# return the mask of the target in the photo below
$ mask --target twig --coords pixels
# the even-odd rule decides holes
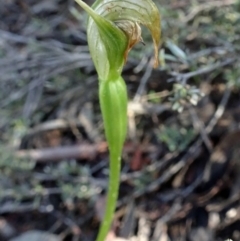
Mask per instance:
[[[187,80],[192,77],[204,74],[211,72],[216,69],[220,69],[218,68],[223,67],[232,63],[237,60],[235,59],[237,58],[230,58],[232,59],[228,59],[220,63],[218,63],[201,68],[195,71],[183,74],[178,73],[174,72],[170,73],[175,77],[169,79],[168,81],[171,82],[176,80],[180,82],[186,83]]]
[[[188,106],[190,107],[188,109],[190,114],[192,118],[192,122],[194,127],[198,133],[200,133],[201,136],[203,141],[207,148],[210,154],[212,150],[212,144],[205,130],[204,125],[200,119],[199,118],[195,110],[192,106]]]
[[[231,93],[231,91],[230,87],[227,87],[227,89],[225,91],[221,101],[218,108],[213,117],[209,123],[206,128],[206,133],[210,133],[216,124],[217,122],[223,114],[224,112],[228,101]]]
[[[166,214],[157,220],[155,229],[153,235],[153,241],[157,241],[162,240],[161,238],[162,236],[166,237],[166,240],[168,240],[167,235],[167,228],[165,224],[166,223],[171,220],[174,215],[181,210],[182,210],[181,200],[177,199],[175,202],[171,207]]]
[[[203,11],[212,9],[213,8],[227,6],[235,4],[237,4],[237,1],[235,0],[222,0],[220,1],[215,1],[209,2],[199,5],[198,6],[193,8],[193,9],[188,15],[181,19],[182,22],[185,23],[189,22],[190,21],[195,18],[195,16],[199,14],[199,13]]]
[[[63,50],[64,49],[73,50],[76,48],[72,45],[63,43],[53,39],[46,41],[41,41],[34,39],[36,38],[28,37],[24,36],[9,32],[8,31],[0,30],[0,34],[1,38],[6,39],[9,41],[16,43],[27,44],[32,44],[34,43],[40,46],[47,48],[51,50],[57,50],[57,52],[62,52]],[[83,51],[83,49],[87,50],[89,49],[83,46],[85,48],[81,48]]]
[[[56,210],[55,209],[52,213],[52,215],[56,217],[57,219],[62,221],[62,223],[63,223],[69,227],[71,231],[74,235],[79,235],[81,234],[81,230],[78,225],[78,224],[68,217],[67,217],[60,212]]]
[[[76,146],[65,147],[47,148],[35,150],[19,151],[15,155],[19,158],[27,158],[35,161],[42,162],[53,161],[57,161],[65,159],[77,158],[82,159],[94,159],[98,153],[104,152],[108,149],[106,143],[101,143],[103,144],[95,145],[90,145],[85,144]]]
[[[229,52],[230,52],[234,51],[234,47],[233,46],[231,47],[224,46],[220,46],[218,47],[214,47],[202,50],[198,51],[200,52],[193,53],[188,56],[188,60],[191,61],[192,61],[201,57],[205,56],[205,57],[209,55],[214,53],[221,56],[227,54]]]
[[[18,202],[8,202],[4,204],[1,205],[0,210],[0,214],[9,213],[24,213],[36,210],[39,206],[39,202],[37,201],[36,201],[32,203],[22,203],[22,204]]]
[[[152,58],[151,58],[147,66],[147,68],[143,76],[140,81],[140,84],[136,93],[133,99],[134,102],[138,102],[140,100],[141,96],[143,93],[146,86],[147,82],[149,79],[152,73],[153,67],[153,63],[154,59]]]

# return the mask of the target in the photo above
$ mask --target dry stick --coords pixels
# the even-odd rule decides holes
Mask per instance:
[[[80,121],[78,119],[74,118],[73,118],[69,120],[68,119],[64,120],[65,119],[58,119],[50,120],[40,124],[33,128],[28,131],[27,136],[32,135],[34,135],[41,132],[54,130],[59,129],[63,129],[68,128],[70,127],[70,123],[74,123],[75,126],[77,126],[81,125]]]
[[[148,186],[146,188],[135,191],[131,197],[130,198],[137,198],[143,195],[144,194],[152,192],[158,188],[159,188],[161,184],[162,184],[168,180],[175,174],[185,166],[190,157],[194,158],[199,154],[200,148],[202,144],[202,137],[200,136],[189,148],[186,154],[182,157],[180,161],[174,165],[159,178],[152,183]],[[220,103],[214,115],[206,127],[205,132],[207,134],[209,134],[213,129],[217,122],[220,118],[224,112],[225,108],[230,96],[231,91],[229,87],[227,87]],[[119,201],[118,206],[120,206],[128,202],[129,201],[129,197],[127,197]]]
[[[192,11],[180,21],[186,23],[188,22],[195,18],[196,15],[205,10],[209,10],[213,8],[227,6],[235,4],[237,4],[237,1],[235,0],[222,0],[220,1],[214,1],[202,4],[203,5],[199,5],[196,7],[194,7]]]
[[[133,101],[136,102],[138,102],[140,100],[141,96],[143,93],[148,80],[149,80],[150,77],[152,73],[153,69],[153,64],[154,58],[151,58],[149,62],[146,70],[143,76],[140,81],[140,84],[138,88],[137,92],[134,97]]]
[[[182,205],[180,204],[180,200],[176,200],[168,211],[167,213],[157,220],[155,228],[153,235],[153,241],[161,240],[161,237],[167,237],[167,228],[165,224],[169,221],[170,221],[173,216],[182,209]]]
[[[98,153],[106,152],[107,148],[107,147],[106,143],[102,144],[94,145],[88,144],[84,144],[76,146],[63,147],[49,148],[40,149],[36,150],[20,151],[16,152],[16,156],[19,158],[28,158],[32,160],[40,162],[57,161],[61,160],[74,158],[85,159],[94,159]]]
[[[232,63],[237,60],[235,59],[237,58],[231,58],[219,63],[213,64],[199,69],[195,71],[183,74],[181,74],[174,72],[170,73],[175,77],[168,79],[169,82],[177,80],[178,81],[182,81],[184,83],[190,78],[200,75],[209,73],[210,72],[221,67],[223,67]]]
[[[192,118],[192,122],[195,129],[196,129],[197,133],[200,133],[201,136],[203,141],[207,148],[210,153],[211,153],[213,146],[212,148],[212,144],[206,132],[204,126],[205,128],[204,124],[199,118],[197,114],[195,109],[191,106],[189,106],[188,109],[190,114]]]
[[[6,31],[2,30],[0,30],[0,35],[2,39],[6,39],[11,42],[17,43],[28,44],[32,44],[34,43],[40,46],[47,48],[51,50],[56,50],[59,52],[66,52],[62,49],[64,48],[65,49],[73,50],[76,48],[72,45],[63,43],[54,39],[52,39],[49,41],[42,41],[38,40],[33,37],[28,37],[20,35]],[[87,47],[86,49],[88,49]]]
[[[192,61],[201,57],[205,56],[205,57],[209,55],[214,53],[215,54],[223,55],[223,51],[225,55],[226,54],[230,52],[234,51],[234,47],[220,46],[217,47],[207,48],[208,49],[201,50],[198,52],[193,53],[188,56],[188,60],[191,61]]]

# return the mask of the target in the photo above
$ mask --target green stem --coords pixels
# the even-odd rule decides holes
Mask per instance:
[[[116,160],[117,156],[118,155],[112,154],[110,156],[110,172],[108,186],[108,192],[107,197],[105,214],[97,237],[97,241],[104,241],[109,231],[113,219],[116,206],[117,198],[118,200],[119,182],[121,165],[120,160]]]
[[[100,81],[99,96],[101,109],[103,117],[106,137],[108,143],[110,154],[110,166],[109,181],[105,215],[101,225],[99,233],[96,241],[104,241],[111,225],[113,218],[117,201],[119,188],[119,181],[121,165],[121,155],[124,141],[126,136],[127,126],[127,94],[126,85],[124,81],[120,75],[119,77],[113,80]]]

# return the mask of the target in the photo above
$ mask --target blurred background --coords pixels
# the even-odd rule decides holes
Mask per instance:
[[[240,1],[233,0],[155,0],[162,16],[162,45],[159,51],[160,67],[153,69],[153,46],[149,32],[143,27],[143,38],[146,45],[138,44],[131,52],[122,75],[127,83],[129,98],[128,111],[128,135],[123,151],[121,183],[118,205],[113,224],[106,239],[122,241],[209,241],[240,240],[240,26]],[[108,154],[98,100],[98,79],[88,49],[86,38],[86,14],[71,0],[0,0],[0,241],[24,241],[94,241],[103,215],[108,177]],[[94,1],[86,1],[89,5]]]

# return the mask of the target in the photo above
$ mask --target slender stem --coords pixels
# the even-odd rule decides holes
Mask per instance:
[[[114,214],[118,197],[119,185],[120,171],[121,165],[120,161],[120,157],[114,153],[110,153],[110,172],[109,177],[108,190],[106,206],[105,214],[97,237],[97,241],[104,241],[110,229]]]

